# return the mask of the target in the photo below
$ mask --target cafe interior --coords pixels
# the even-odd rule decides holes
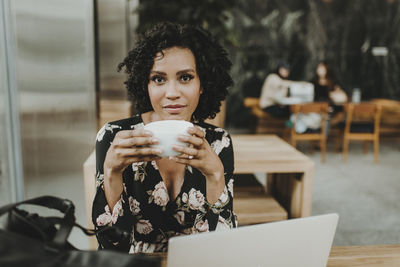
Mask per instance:
[[[228,131],[231,135],[235,156],[234,209],[239,227],[276,222],[336,212],[340,216],[327,266],[400,266],[400,86],[400,0],[301,0],[168,1],[142,0],[5,0],[1,2],[0,76],[0,125],[4,132],[0,136],[0,205],[44,195],[52,195],[69,199],[75,204],[77,223],[92,228],[91,207],[95,192],[95,144],[97,131],[106,123],[136,115],[136,110],[125,89],[126,74],[117,71],[117,67],[133,45],[138,36],[156,22],[171,21],[201,25],[215,35],[227,50],[232,63],[231,74],[235,83],[216,117],[207,121]],[[278,105],[290,111],[290,116],[276,117],[260,105],[262,91],[270,74],[275,72],[282,62],[290,72],[287,79],[293,82],[288,94]],[[317,101],[315,79],[318,75],[317,66],[322,62],[328,62],[334,78],[344,97],[338,101]],[[78,249],[97,250],[97,241],[74,228],[68,240]],[[318,119],[310,122],[307,114],[314,114]]]

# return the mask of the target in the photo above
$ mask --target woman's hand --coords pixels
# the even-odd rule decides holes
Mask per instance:
[[[205,138],[204,132],[199,127],[189,127],[188,132],[192,136],[180,135],[177,139],[184,143],[189,143],[188,147],[177,145],[173,145],[173,150],[183,153],[176,157],[172,157],[171,159],[179,163],[189,165],[197,169],[206,177],[207,183],[206,182],[207,199],[209,203],[214,204],[218,199],[224,189],[225,184],[224,171],[224,167],[221,160],[211,147]]]
[[[158,140],[152,136],[151,132],[142,129],[130,130],[119,131],[115,136],[110,147],[107,152],[104,163],[104,173],[116,173],[120,174],[130,165],[135,162],[152,161],[160,158],[161,150],[162,149],[150,147],[151,145],[158,144]]]
[[[204,137],[204,132],[200,128],[196,127],[189,127],[188,132],[192,136],[180,135],[178,138],[179,141],[189,144],[187,147],[179,145],[174,145],[173,149],[178,152],[181,152],[182,154],[176,157],[172,157],[172,159],[179,163],[186,164],[196,168],[206,177],[210,177],[217,174],[219,175],[224,172],[224,168],[222,162],[218,156],[211,147],[207,141]]]
[[[122,173],[130,164],[137,162],[149,161],[159,159],[159,155],[162,153],[161,149],[149,147],[158,143],[157,139],[152,137],[152,133],[142,129],[135,130],[128,130],[120,131],[116,134],[112,143],[107,152],[103,166],[104,170],[104,185],[105,195],[110,209],[111,211],[120,198],[123,188]]]
[[[333,91],[329,92],[329,96],[332,101],[336,104],[342,104],[348,101],[348,98],[346,93],[342,90],[340,86],[336,85]]]

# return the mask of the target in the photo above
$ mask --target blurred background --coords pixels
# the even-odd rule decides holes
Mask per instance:
[[[250,111],[243,106],[244,97],[258,97],[265,77],[276,68],[277,63],[283,59],[291,64],[291,79],[310,81],[317,65],[322,59],[331,62],[340,85],[350,96],[354,88],[360,88],[363,100],[378,98],[400,100],[400,0],[205,0],[201,1],[179,0],[170,1],[144,0],[1,0],[0,11],[0,130],[0,204],[46,194],[70,198],[76,203],[78,222],[85,224],[87,216],[84,205],[84,193],[82,165],[94,149],[96,131],[118,111],[122,118],[135,112],[129,103],[123,83],[126,75],[116,72],[118,63],[122,61],[135,41],[136,37],[156,22],[166,20],[200,25],[212,32],[228,50],[233,64],[232,73],[235,83],[226,102],[225,128],[234,133],[250,133],[254,118]],[[72,238],[84,249],[87,245],[74,233]],[[361,237],[353,240],[342,239],[341,244],[353,244],[361,241]],[[389,151],[390,160],[399,156],[398,145],[395,151]],[[400,241],[398,235],[393,239],[387,239],[388,242]],[[320,169],[322,174],[329,172]]]
[[[140,2],[138,11],[139,19],[138,32],[142,32],[155,22],[166,20],[202,25],[216,35],[229,51],[234,66],[232,72],[236,85],[232,89],[228,101],[226,123],[227,127],[243,128],[249,121],[249,115],[241,104],[244,96],[259,96],[263,81],[270,72],[275,70],[279,60],[284,60],[291,65],[291,79],[308,81],[313,78],[317,64],[324,59],[333,64],[338,81],[350,96],[353,88],[361,88],[364,99],[376,98],[380,97],[396,99],[400,98],[399,82],[400,35],[398,29],[400,25],[399,1],[393,0],[287,0],[283,1],[269,0],[197,1],[184,0],[166,1],[148,0]],[[383,47],[384,54],[373,53],[377,47]]]

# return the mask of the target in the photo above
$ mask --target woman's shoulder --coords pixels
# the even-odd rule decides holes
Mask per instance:
[[[218,140],[222,140],[229,141],[230,144],[230,136],[227,130],[205,122],[200,122],[202,123],[195,123],[195,125],[200,127],[204,132],[205,133],[205,137],[210,144]]]
[[[97,141],[102,141],[103,138],[105,134],[109,134],[114,135],[119,131],[121,130],[125,130],[136,129],[144,127],[144,125],[140,114],[138,114],[131,117],[119,120],[108,122],[104,124],[98,132],[96,137]]]
[[[117,125],[121,127],[121,128],[125,130],[130,129],[134,129],[141,128],[144,126],[141,114],[137,114],[133,116],[128,118],[123,119],[110,122],[109,122],[106,124],[113,125]]]
[[[283,83],[289,82],[287,81],[289,80],[282,79],[279,75],[275,73],[272,73],[268,75],[265,81],[265,85],[266,84],[270,86],[274,86],[273,87],[281,85]]]
[[[282,80],[280,76],[278,74],[274,73],[270,73],[267,77],[267,80],[277,81]]]
[[[205,133],[205,137],[206,139],[209,143],[211,147],[215,152],[218,156],[225,148],[228,148],[227,152],[232,150],[232,145],[231,138],[227,130],[224,129],[220,127],[215,126],[211,124],[203,122],[204,123],[195,124],[202,128]]]
[[[203,129],[203,132],[204,130],[206,134],[228,134],[228,131],[222,128],[209,123],[204,122],[201,122],[197,123],[193,123]]]

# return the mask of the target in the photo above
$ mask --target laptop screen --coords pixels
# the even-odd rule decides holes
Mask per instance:
[[[226,267],[246,267],[275,266],[290,267],[295,266],[326,267],[338,220],[338,214],[326,214],[328,215],[313,216],[309,217],[242,227],[230,230],[216,232],[204,233],[172,238],[169,240],[168,267],[182,267],[186,266],[197,267],[211,266]]]

